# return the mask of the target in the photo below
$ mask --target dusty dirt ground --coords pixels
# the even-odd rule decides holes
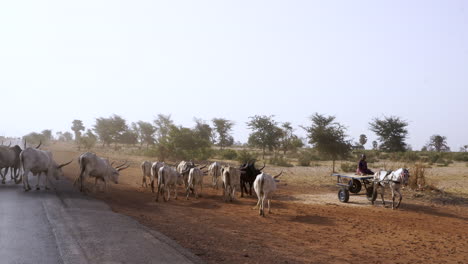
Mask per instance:
[[[280,184],[272,202],[272,213],[263,218],[258,216],[258,211],[252,209],[256,202],[256,197],[240,198],[232,203],[224,203],[221,198],[221,190],[214,190],[206,185],[201,198],[186,200],[181,187],[179,189],[179,199],[156,203],[151,190],[142,188],[138,157],[134,159],[130,168],[122,172],[119,184],[111,184],[107,193],[100,191],[88,194],[103,200],[109,204],[114,211],[133,217],[146,226],[158,230],[190,250],[208,263],[468,263],[468,206],[441,206],[405,197],[399,210],[392,210],[381,205],[371,206],[363,195],[352,195],[348,204],[338,203],[336,194],[337,189],[293,184],[288,175]],[[56,150],[54,155],[59,162],[78,157],[79,151]],[[66,177],[72,179],[78,174],[78,163],[74,162],[65,169]],[[88,181],[87,186],[91,187],[95,182]],[[205,176],[205,183],[210,180]]]

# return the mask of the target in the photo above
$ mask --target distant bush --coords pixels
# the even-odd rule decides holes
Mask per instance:
[[[468,162],[468,152],[457,152],[459,153],[454,153],[453,158],[456,161],[464,162]]]
[[[220,150],[218,154],[223,158],[221,159],[230,160],[236,160],[238,156],[238,154],[235,150],[231,149],[223,149],[225,150]]]
[[[315,153],[315,152],[309,149],[299,152],[297,157],[299,165],[302,166],[310,166],[310,163],[313,161],[317,161],[321,160]]]
[[[256,155],[255,154],[248,151],[244,149],[237,153],[237,160],[242,164],[246,163],[252,160],[256,159]]]
[[[271,159],[270,160],[270,164],[271,164],[283,167],[293,167],[293,165],[286,160],[283,156],[284,155],[278,155],[280,156],[276,156]]]
[[[345,162],[341,163],[341,170],[344,172],[355,172],[357,167],[358,166],[354,163]]]

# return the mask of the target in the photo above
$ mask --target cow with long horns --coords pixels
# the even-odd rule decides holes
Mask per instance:
[[[95,182],[94,189],[96,189],[97,184],[98,180],[104,181],[105,189],[107,192],[107,181],[112,181],[116,184],[118,184],[119,172],[129,167],[126,161],[124,163],[117,166],[113,167],[114,162],[110,163],[108,159],[98,157],[95,153],[87,152],[79,156],[80,173],[79,177],[75,180],[74,185],[80,180],[80,191],[83,192],[84,191],[83,184],[84,180],[88,177],[92,177],[95,178]]]
[[[36,191],[40,189],[39,184],[42,172],[45,174],[45,190],[49,189],[48,185],[47,185],[49,178],[53,177],[57,180],[63,176],[62,168],[70,163],[74,160],[58,165],[54,160],[51,152],[28,147],[22,151],[19,156],[20,160],[20,165],[23,171],[22,181],[24,190],[27,191],[31,190],[28,177],[29,172],[34,173],[32,174],[38,176],[36,187]]]
[[[257,175],[261,174],[263,169],[265,168],[265,163],[262,168],[258,169],[255,166],[255,160],[251,160],[239,167],[241,173],[240,180],[241,197],[245,196],[244,195],[244,191],[251,196],[252,196],[252,191],[255,179],[256,179]],[[247,184],[249,185],[249,189],[247,189]]]

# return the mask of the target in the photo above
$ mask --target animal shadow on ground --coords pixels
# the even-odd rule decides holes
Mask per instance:
[[[295,222],[307,224],[320,225],[332,226],[335,225],[334,222],[329,219],[329,218],[316,215],[300,215],[290,218],[291,223],[292,222]]]

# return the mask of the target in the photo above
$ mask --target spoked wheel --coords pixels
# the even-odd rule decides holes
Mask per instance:
[[[356,194],[360,192],[362,188],[362,185],[360,181],[355,179],[353,179],[349,181],[349,186],[350,184],[349,191],[350,192]]]
[[[349,192],[348,190],[344,188],[340,188],[338,192],[338,197],[339,201],[345,203],[349,201]]]
[[[377,194],[377,193],[374,194],[373,190],[373,186],[371,186],[367,188],[366,191],[366,196],[368,200],[372,202],[373,201],[375,201]]]

